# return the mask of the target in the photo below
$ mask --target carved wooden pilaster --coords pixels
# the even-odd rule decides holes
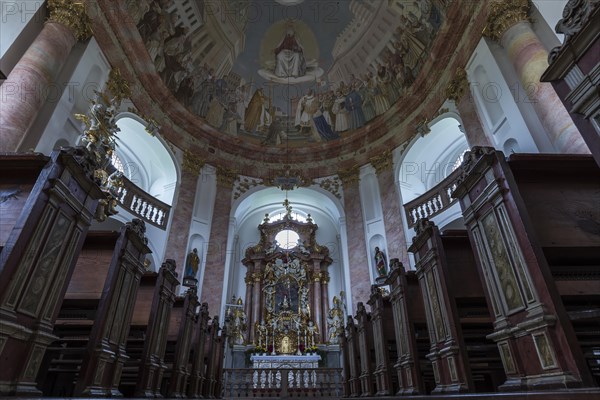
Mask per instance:
[[[35,381],[41,363],[48,345],[56,339],[53,333],[54,324],[65,293],[99,200],[105,197],[98,187],[86,173],[84,160],[73,152],[61,151],[52,153],[50,158],[38,155],[3,156],[0,173],[0,183],[4,184],[6,179],[15,179],[15,171],[31,172],[29,180],[23,179],[20,196],[28,198],[23,208],[13,209],[14,214],[20,215],[5,244],[0,256],[0,356],[1,364],[11,366],[0,369],[0,395],[39,395]],[[3,206],[10,210],[12,200],[8,198]],[[0,215],[5,230],[8,215]]]
[[[350,391],[350,397],[358,397],[361,392],[359,375],[360,373],[358,343],[358,336],[356,326],[352,316],[348,316],[347,324],[345,329],[347,345],[346,347],[348,356],[349,383]]]
[[[351,393],[350,386],[350,360],[349,355],[348,342],[346,338],[345,332],[340,332],[338,339],[341,353],[340,355],[342,367],[342,377],[343,397],[350,397]]]
[[[185,397],[188,379],[190,375],[190,370],[188,366],[189,362],[194,324],[196,317],[195,311],[198,305],[198,301],[196,288],[192,287],[186,291],[185,296],[184,305],[182,309],[182,315],[180,320],[179,331],[175,351],[175,355],[168,393],[168,397],[175,398],[181,398]]]
[[[218,358],[220,350],[219,349],[219,329],[220,331],[218,316],[214,316],[211,325],[209,329],[210,345],[208,353],[208,364],[206,370],[205,380],[204,381],[203,394],[205,398],[215,398],[214,389],[216,385],[216,380],[221,378],[216,375],[219,362]]]
[[[192,366],[187,394],[189,398],[195,398],[202,397],[205,378],[205,350],[208,333],[208,324],[209,316],[207,303],[202,303],[196,323],[196,339],[194,345],[194,356],[192,362]]]
[[[414,326],[414,321],[411,320],[408,307],[408,303],[410,300],[413,309],[417,307],[415,303],[423,301],[419,298],[412,298],[408,299],[408,286],[405,269],[398,259],[392,259],[390,262],[390,273],[385,283],[390,285],[391,290],[390,297],[393,311],[394,329],[396,340],[396,345],[398,357],[394,365],[397,372],[399,387],[397,395],[412,395],[424,393],[424,385],[419,364],[419,360],[416,342],[416,338]]]
[[[356,318],[358,322],[357,326],[358,340],[358,345],[360,356],[360,375],[359,377],[362,397],[363,396],[375,395],[373,375],[373,370],[371,360],[371,350],[373,347],[373,334],[371,316],[365,309],[363,302],[358,302]]]
[[[126,353],[126,344],[132,316],[141,277],[145,270],[144,262],[146,257],[150,252],[145,235],[145,226],[143,220],[135,219],[123,227],[115,248],[95,320],[77,384],[75,390],[76,395],[104,397],[113,396],[121,396],[119,389],[120,379],[123,366],[128,357]]]
[[[391,317],[391,309],[389,299],[384,299],[381,291],[377,288],[373,286],[371,296],[368,302],[371,308],[373,335],[373,340],[375,352],[376,365],[373,373],[375,380],[377,390],[375,395],[382,396],[394,395],[393,391],[390,367],[389,352],[387,345],[388,341],[386,334],[391,329],[386,329],[388,324],[393,324]]]
[[[175,301],[178,282],[175,261],[168,258],[163,264],[159,271],[155,287],[145,340],[141,358],[136,387],[136,397],[160,397],[160,388],[164,371],[167,367],[164,361],[167,340],[168,326],[173,305]]]
[[[461,166],[462,174],[453,196],[459,199],[470,239],[476,252],[475,257],[480,275],[485,283],[484,290],[494,316],[494,332],[487,336],[497,343],[507,377],[500,390],[522,390],[530,388],[560,388],[592,385],[588,368],[578,345],[576,337],[557,290],[550,270],[514,176],[502,153],[492,148],[475,147],[465,155],[465,160]]]
[[[408,251],[415,254],[417,274],[420,284],[424,302],[430,339],[430,353],[426,356],[432,363],[434,371],[436,384],[435,393],[462,392],[472,390],[473,385],[459,318],[451,288],[448,284],[449,280],[446,263],[446,256],[441,241],[438,228],[426,219],[419,219],[415,228],[417,235]]]

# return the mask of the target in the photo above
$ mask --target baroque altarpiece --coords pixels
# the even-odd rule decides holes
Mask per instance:
[[[247,343],[254,344],[257,351],[271,355],[299,355],[315,351],[318,346],[329,342],[329,330],[332,326],[328,287],[329,277],[328,268],[332,262],[328,248],[317,243],[316,234],[318,227],[308,215],[305,223],[292,217],[291,208],[286,200],[286,213],[282,219],[271,222],[268,215],[258,227],[260,234],[260,242],[254,246],[247,248],[242,263],[247,267],[245,312],[248,320],[246,335]],[[281,231],[286,239],[293,236],[296,241],[281,239]]]

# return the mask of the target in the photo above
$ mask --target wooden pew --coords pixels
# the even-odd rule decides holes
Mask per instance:
[[[154,287],[151,309],[147,328],[144,336],[142,353],[138,363],[138,370],[133,372],[137,375],[136,390],[136,397],[160,397],[160,389],[164,372],[167,367],[164,361],[167,341],[167,332],[165,328],[169,322],[172,309],[176,296],[176,289],[179,283],[177,279],[175,260],[167,259],[160,269]],[[128,343],[128,354],[133,358],[129,341]],[[137,305],[142,297],[138,295]]]
[[[0,256],[0,324],[3,328],[0,334],[0,359],[12,368],[0,368],[0,395],[41,395],[36,386],[36,378],[47,348],[56,338],[53,334],[54,324],[71,275],[99,201],[104,195],[89,174],[89,162],[79,149],[55,151],[50,157],[35,155],[0,155],[0,189],[2,193],[0,200],[0,245],[2,249]]]
[[[491,148],[475,147],[465,155],[465,160],[461,166],[462,174],[453,196],[459,199],[467,228],[474,249],[479,270],[485,283],[485,293],[494,315],[494,330],[488,337],[497,343],[508,380],[501,386],[501,390],[526,390],[548,388],[589,387],[594,383],[556,284],[546,254],[553,252],[547,248],[575,249],[583,247],[592,253],[597,251],[600,237],[588,230],[594,224],[600,190],[600,174],[591,157],[555,155],[518,155],[507,162],[502,154]]]
[[[394,332],[393,308],[390,300],[378,287],[372,286],[371,295],[368,302],[371,309],[371,318],[375,356],[375,367],[373,374],[375,379],[376,391],[376,396],[386,396],[394,394],[398,391],[398,386],[395,374],[392,374],[391,359],[397,359],[397,349]]]
[[[394,365],[398,383],[397,395],[413,395],[425,393],[425,380],[422,374],[421,362],[425,362],[426,358],[420,359],[417,345],[415,324],[419,323],[424,326],[425,320],[424,307],[419,285],[414,272],[408,276],[413,278],[409,280],[402,264],[398,259],[391,259],[390,264],[390,272],[385,282],[390,288],[390,298],[393,316],[392,320],[394,328],[397,356]],[[407,306],[410,301],[410,307]]]
[[[374,395],[376,391],[375,381],[373,376],[373,372],[375,368],[374,346],[373,341],[373,330],[370,312],[369,314],[361,301],[357,305],[357,311],[356,315],[357,323],[358,345],[360,366],[360,376],[359,376],[361,391],[361,396],[365,396]]]
[[[200,311],[196,319],[195,330],[195,340],[193,346],[193,353],[191,374],[187,393],[188,397],[193,398],[201,397],[204,389],[205,379],[206,381],[205,372],[207,365],[206,349],[207,349],[206,343],[208,338],[209,330],[208,324],[209,318],[208,307],[208,303],[203,303],[200,307]]]
[[[361,394],[359,358],[360,354],[358,348],[358,336],[357,329],[352,316],[348,316],[345,332],[346,341],[347,345],[346,348],[348,356],[348,366],[343,368],[348,368],[348,378],[350,394],[350,397],[357,397]]]
[[[181,398],[186,396],[188,379],[191,372],[190,355],[192,344],[192,339],[194,324],[196,320],[196,308],[199,305],[195,286],[186,290],[184,304],[181,312],[178,336],[175,349],[174,359],[167,397],[174,398]]]
[[[120,380],[123,367],[128,357],[126,353],[126,345],[133,312],[141,277],[145,270],[145,259],[150,250],[147,246],[147,239],[145,235],[145,226],[143,220],[135,219],[123,227],[115,248],[113,256],[86,351],[78,378],[75,390],[75,395],[100,396],[121,396],[119,389]]]

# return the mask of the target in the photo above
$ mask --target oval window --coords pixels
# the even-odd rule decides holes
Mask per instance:
[[[299,234],[292,230],[283,230],[278,233],[275,237],[275,239],[279,247],[283,249],[291,249],[296,247],[299,239]]]

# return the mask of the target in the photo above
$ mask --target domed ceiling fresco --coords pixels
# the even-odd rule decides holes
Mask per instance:
[[[352,135],[384,113],[403,96],[419,74],[438,31],[444,22],[448,0],[359,0],[317,1],[313,0],[237,1],[161,0],[157,1],[127,1],[127,9],[137,28],[157,74],[178,101],[226,137],[264,147],[282,146],[303,147],[310,144],[337,141]]]

